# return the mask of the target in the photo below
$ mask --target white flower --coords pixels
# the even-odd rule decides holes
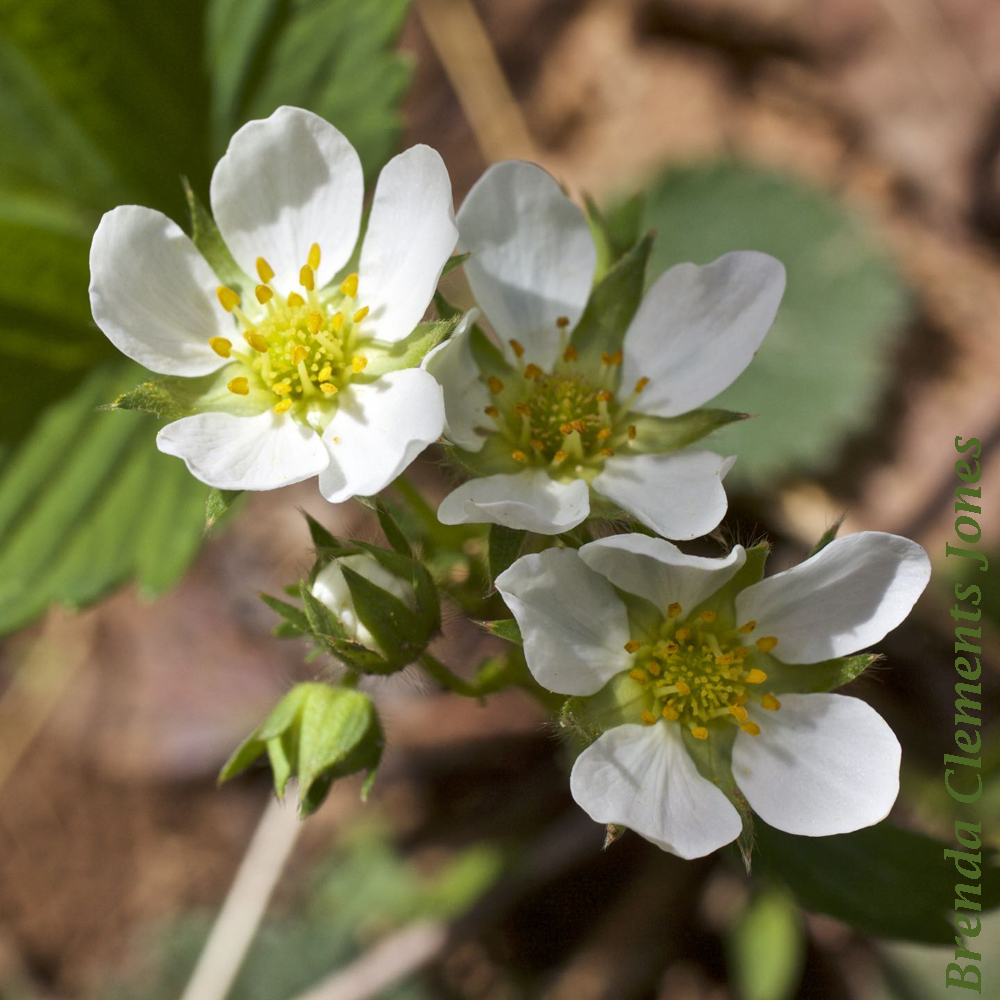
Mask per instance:
[[[331,285],[350,258],[358,238],[364,190],[361,165],[355,150],[337,129],[308,111],[282,106],[269,119],[247,123],[234,136],[211,177],[211,206],[221,235],[243,273],[236,277],[243,294],[223,285],[194,244],[175,223],[158,212],[138,206],[121,206],[104,216],[91,246],[91,302],[95,321],[120,351],[153,371],[170,376],[210,376],[191,415],[168,424],[157,436],[159,450],[183,459],[194,476],[211,486],[232,490],[269,490],[319,475],[320,492],[332,503],[379,491],[440,435],[444,418],[440,387],[400,347],[421,319],[457,239],[449,177],[440,156],[427,146],[416,146],[390,160],[379,177],[357,273]]]
[[[417,611],[417,599],[413,584],[397,576],[384,567],[372,556],[365,553],[358,553],[333,560],[318,573],[311,587],[312,594],[333,612],[345,630],[348,639],[359,643],[381,654],[384,652],[357,614],[352,595],[343,573],[343,567],[347,567],[378,587],[397,598],[413,611]]]
[[[664,273],[649,290],[630,323],[619,351],[607,345],[586,351],[577,342],[577,326],[590,296],[597,255],[586,219],[550,175],[534,164],[512,161],[493,165],[473,187],[458,213],[460,249],[471,254],[463,267],[477,301],[502,342],[503,355],[471,333],[453,338],[427,364],[444,387],[449,436],[461,461],[479,474],[446,497],[438,512],[443,523],[489,522],[544,533],[560,533],[586,520],[594,501],[605,510],[625,509],[663,536],[685,540],[705,534],[721,521],[727,505],[722,479],[734,461],[707,451],[679,448],[676,418],[695,410],[728,386],[747,366],[771,326],[785,286],[784,268],[777,260],[757,252],[730,253],[705,266],[681,264]]]
[[[519,559],[495,581],[520,626],[528,668],[543,687],[573,696],[599,696],[583,703],[610,723],[575,762],[570,784],[574,798],[597,822],[622,824],[685,859],[705,855],[739,837],[742,817],[731,800],[742,797],[765,822],[788,833],[823,837],[875,824],[887,815],[897,795],[900,746],[884,720],[862,700],[822,690],[833,659],[875,644],[904,619],[929,579],[929,562],[923,548],[903,537],[865,531],[834,541],[801,565],[758,582],[764,562],[738,546],[721,560],[688,556],[668,542],[636,534],[612,536],[574,549],[554,548]],[[704,775],[711,760],[714,782]]]

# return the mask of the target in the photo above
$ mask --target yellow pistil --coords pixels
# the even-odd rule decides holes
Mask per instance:
[[[321,252],[319,244],[314,242],[311,246],[308,254],[307,263],[314,272],[318,270],[321,258]]]
[[[246,330],[243,335],[245,340],[252,348],[260,353],[267,353],[268,349],[268,344],[262,335],[255,330]]]
[[[273,291],[266,285],[260,284],[255,287],[255,296],[257,300],[261,305],[265,305],[273,296]]]
[[[677,617],[682,613],[682,606],[676,602],[671,602],[667,608],[667,616],[669,620]]]
[[[342,294],[349,298],[353,298],[357,295],[358,283],[358,273],[352,273],[345,278],[341,283],[340,290]]]
[[[771,711],[778,711],[781,707],[781,701],[771,693],[766,693],[761,699],[760,703],[762,708]]]
[[[337,387],[331,383],[327,382],[322,382],[319,387],[324,394],[332,396],[334,394],[338,392]]]
[[[642,723],[648,726],[655,724],[657,720],[656,716],[650,710],[644,710],[641,714]]]
[[[368,363],[368,359],[364,356],[360,355],[354,355],[351,360],[351,364],[352,370],[355,374],[359,373],[365,369]]]
[[[209,339],[209,345],[214,352],[221,357],[228,359],[231,355],[232,342],[228,339],[220,336],[216,336]]]
[[[752,736],[757,736],[760,734],[761,730],[759,725],[752,721],[749,720],[743,723],[742,723],[740,727],[743,731]]]
[[[227,384],[227,389],[234,394],[245,395],[249,395],[249,388],[248,379],[242,376],[238,376],[231,379]]]
[[[634,653],[640,649],[642,644],[637,640],[632,639],[624,644],[624,650],[630,654]]]
[[[745,675],[745,682],[749,684],[763,684],[767,679],[767,674],[762,670],[758,668],[753,668]]]
[[[262,283],[267,284],[274,278],[275,273],[269,264],[262,256],[258,256],[256,260],[256,270],[259,278]]]
[[[524,355],[525,350],[522,344],[516,339],[510,338],[509,343],[516,357],[519,359]]]
[[[232,312],[234,308],[240,305],[241,300],[239,295],[232,289],[226,286],[218,286],[217,291],[218,300],[226,312]]]
[[[759,651],[766,654],[771,652],[776,646],[778,641],[776,637],[772,636],[766,636],[756,640],[756,645]]]
[[[352,318],[352,323],[359,323],[366,318],[370,311],[370,306],[364,306],[355,312]]]
[[[288,398],[284,398],[274,405],[273,410],[276,414],[282,414],[287,412],[292,406],[292,400]]]

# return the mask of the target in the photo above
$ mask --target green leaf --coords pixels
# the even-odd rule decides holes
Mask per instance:
[[[805,963],[806,941],[800,915],[785,893],[774,890],[767,890],[756,895],[741,915],[728,938],[728,963],[741,1000],[789,1000],[800,982]]]
[[[523,639],[518,625],[515,619],[501,619],[503,620],[485,621],[480,621],[475,623],[484,630],[505,640],[519,645],[523,645]]]
[[[745,419],[748,415],[720,409],[699,409],[674,417],[666,418],[636,413],[631,417],[636,430],[636,436],[629,447],[636,453],[660,453],[680,449],[700,440],[709,434],[733,422]]]
[[[213,489],[209,492],[205,508],[205,532],[210,531],[217,523],[223,517],[228,513],[236,502],[243,494],[243,490],[227,490]]]
[[[865,934],[932,944],[952,944],[955,932],[950,923],[956,881],[966,881],[942,855],[949,845],[884,821],[875,826],[845,835],[817,838],[792,836],[757,822],[759,862],[787,885],[804,908],[837,918]],[[986,911],[1000,906],[1000,872],[984,854],[981,904]]]
[[[642,299],[646,268],[652,244],[651,238],[647,236],[607,272],[593,290],[583,315],[571,334],[571,342],[577,349],[581,367],[592,372],[596,378],[601,369],[601,353],[613,352],[620,348],[626,331]]]
[[[501,525],[491,524],[489,528],[488,541],[488,556],[490,576],[493,581],[511,565],[519,556],[527,534],[525,530],[507,528]]]
[[[714,450],[741,456],[726,483],[771,490],[796,469],[819,471],[831,464],[847,436],[868,426],[883,388],[892,375],[887,362],[887,349],[910,313],[907,292],[898,275],[864,227],[834,199],[789,177],[731,161],[669,169],[647,192],[645,224],[658,229],[649,269],[650,282],[672,265],[686,260],[704,264],[728,251],[750,248],[771,253],[787,267],[788,287],[774,326],[748,370],[713,402],[728,409],[760,415],[756,420],[720,430]]]

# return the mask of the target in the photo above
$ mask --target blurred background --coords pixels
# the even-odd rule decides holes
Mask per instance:
[[[953,738],[952,591],[955,567],[941,558],[952,531],[955,435],[984,441],[984,497],[1000,496],[1000,333],[1000,8],[990,0],[288,0],[190,0],[138,5],[125,0],[0,0],[0,805],[0,996],[6,1000],[169,1000],[180,995],[256,829],[262,867],[278,884],[231,1000],[518,1000],[920,999],[941,994],[953,874],[918,846],[898,871],[870,843],[878,872],[841,855],[830,876],[862,878],[849,900],[786,872],[745,874],[735,854],[682,863],[629,834],[602,852],[603,833],[568,798],[569,752],[535,704],[515,692],[478,707],[404,674],[373,685],[391,741],[370,803],[360,804],[356,779],[339,783],[283,861],[292,837],[288,817],[257,827],[271,792],[263,770],[217,790],[218,767],[292,682],[322,673],[297,644],[269,637],[276,618],[256,597],[300,579],[311,562],[303,508],[339,535],[378,537],[360,505],[327,506],[311,483],[247,499],[205,537],[205,489],[153,446],[154,420],[95,409],[142,379],[92,325],[87,297],[89,241],[101,213],[119,203],[151,204],[186,225],[181,174],[204,199],[212,167],[236,127],[287,102],[313,109],[341,128],[359,149],[370,182],[392,152],[419,141],[441,150],[459,201],[489,161],[529,157],[605,208],[644,190],[644,227],[657,230],[651,278],[677,260],[707,261],[732,248],[770,251],[788,265],[788,294],[759,358],[718,404],[761,415],[719,435],[714,449],[738,451],[725,530],[734,540],[773,539],[772,572],[799,560],[845,510],[844,530],[877,529],[915,537],[936,561],[933,582],[911,619],[881,645],[887,659],[853,686],[890,721],[904,745],[903,791],[893,817],[903,827],[951,841],[953,819],[939,769]],[[993,709],[982,816],[1000,815],[996,729],[1000,628],[994,582],[984,633],[984,705]],[[437,652],[461,672],[488,654],[493,643],[453,612]],[[413,473],[433,501],[453,482],[432,448]],[[979,939],[996,980],[1000,926],[993,916]],[[996,519],[985,501],[983,545],[996,547]]]

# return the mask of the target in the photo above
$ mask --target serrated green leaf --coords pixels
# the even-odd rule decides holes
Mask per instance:
[[[519,556],[527,534],[525,530],[511,529],[501,525],[490,524],[488,535],[488,558],[490,578],[495,581]]]
[[[650,283],[669,267],[684,260],[704,264],[726,252],[751,248],[772,254],[786,265],[789,284],[777,320],[754,360],[734,384],[713,401],[718,406],[759,415],[756,420],[722,429],[713,448],[718,451],[741,456],[726,484],[770,490],[795,469],[821,470],[834,460],[846,436],[865,427],[872,418],[886,380],[892,376],[887,363],[887,348],[910,314],[907,291],[887,257],[876,248],[869,233],[835,199],[792,178],[736,162],[717,162],[671,169],[647,190],[645,225],[658,230],[649,268]]]
[[[580,366],[598,378],[601,370],[601,354],[613,352],[621,347],[625,333],[641,301],[645,284],[645,273],[651,247],[651,238],[647,236],[609,270],[594,288],[581,318],[571,335],[571,342],[577,349]]]
[[[508,641],[519,645],[523,645],[523,638],[516,620],[512,618],[490,621],[481,621],[476,623],[486,631]]]
[[[636,453],[660,453],[683,448],[700,440],[715,431],[735,421],[745,419],[747,415],[719,409],[699,409],[675,417],[665,418],[636,413],[630,419],[636,430],[636,437],[630,444],[630,450]]]
[[[800,915],[786,894],[772,889],[760,893],[753,898],[729,934],[728,943],[728,963],[741,1000],[789,1000],[800,982],[805,961],[806,940]]]
[[[952,944],[955,933],[949,919],[953,910],[954,886],[958,877],[954,866],[943,860],[943,851],[950,845],[883,821],[875,826],[845,835],[813,838],[792,836],[758,822],[759,863],[781,879],[806,909],[835,917],[865,934],[932,944]],[[986,911],[1000,906],[1000,870],[984,855],[981,904]]]

